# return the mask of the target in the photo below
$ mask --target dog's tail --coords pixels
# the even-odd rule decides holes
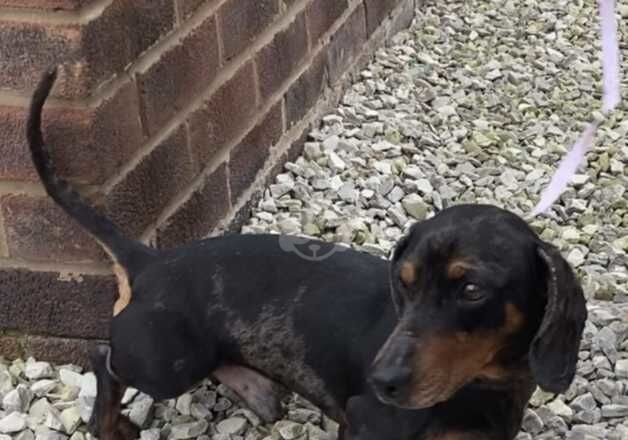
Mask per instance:
[[[123,236],[119,229],[107,218],[99,213],[85,202],[78,193],[67,181],[57,176],[49,151],[44,142],[41,128],[42,110],[45,102],[55,82],[58,71],[54,68],[47,71],[43,76],[33,95],[27,123],[27,137],[33,162],[48,195],[70,216],[95,237],[108,254],[131,275],[138,273],[157,251],[150,248],[137,241],[131,240]]]

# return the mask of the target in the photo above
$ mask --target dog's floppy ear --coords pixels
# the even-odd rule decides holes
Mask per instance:
[[[539,328],[531,344],[529,355],[531,369],[539,386],[546,391],[554,393],[565,392],[570,385],[575,375],[580,343],[587,314],[586,303],[582,289],[570,265],[561,255],[557,248],[546,243],[539,243],[537,253],[545,269],[547,285],[545,312]]]

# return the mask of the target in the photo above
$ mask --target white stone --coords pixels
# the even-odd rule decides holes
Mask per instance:
[[[48,406],[45,422],[44,421],[45,426],[55,431],[63,431],[64,427],[63,425],[63,421],[61,420],[61,416],[58,410],[52,406]]]
[[[63,368],[59,372],[59,376],[62,383],[68,386],[78,388],[80,389],[82,384],[83,379],[83,375],[72,370]]]
[[[65,432],[70,435],[74,433],[82,421],[81,416],[79,410],[75,405],[62,411],[60,416]]]
[[[575,248],[567,255],[567,260],[572,266],[577,267],[581,266],[584,262],[585,261],[585,257],[583,253],[579,249]]]
[[[160,430],[155,428],[154,428],[146,430],[142,430],[140,433],[140,440],[160,440]]]
[[[83,374],[81,381],[81,389],[78,397],[96,397],[97,393],[97,382],[95,374],[91,372]]]
[[[615,374],[616,374],[618,378],[628,379],[628,359],[621,359],[616,361],[615,368]]]
[[[26,364],[24,373],[27,378],[31,380],[35,380],[48,378],[53,377],[54,371],[50,364],[46,362],[31,362]]]
[[[240,417],[232,417],[222,421],[217,424],[216,428],[219,433],[234,435],[238,435],[244,432],[246,428],[247,424],[247,419]]]
[[[2,401],[2,406],[5,411],[12,412],[10,411],[24,412],[26,411],[33,397],[33,394],[27,386],[23,384],[20,384],[14,389],[8,392],[4,397]]]
[[[202,421],[195,422],[172,426],[170,434],[168,438],[171,440],[182,440],[197,437],[207,431],[208,426],[208,422]]]
[[[145,396],[142,398],[136,400],[130,404],[130,408],[129,419],[139,427],[143,427],[148,420],[151,414],[153,407],[154,400],[151,397]]]
[[[337,135],[332,135],[323,141],[322,146],[324,150],[332,152],[336,150],[338,146],[340,139]]]
[[[177,400],[175,408],[182,414],[185,415],[190,415],[191,413],[192,395],[188,393],[181,395]]]
[[[29,429],[24,429],[26,430],[23,430],[14,437],[14,440],[35,440],[35,436],[33,432]]]
[[[346,168],[346,164],[345,163],[334,151],[330,152],[328,156],[329,162],[330,167],[334,170],[337,171],[341,171],[345,169]]]
[[[546,405],[551,411],[557,415],[566,419],[571,419],[573,416],[573,410],[560,399],[558,398]]]
[[[421,221],[425,219],[429,210],[429,207],[418,194],[411,194],[402,199],[402,205],[407,213],[416,220]]]
[[[303,435],[304,431],[303,425],[294,422],[282,420],[276,423],[275,428],[283,440],[294,440],[298,439]]]
[[[36,435],[35,440],[67,440],[68,436],[59,432],[54,431],[46,429],[36,430]]]
[[[13,412],[0,419],[0,433],[7,434],[18,432],[26,428],[26,415],[21,413]]]
[[[424,194],[431,194],[433,191],[433,187],[429,181],[429,180],[422,178],[424,179],[418,179],[416,182],[416,186],[418,190],[419,191]]]
[[[47,415],[50,405],[49,401],[45,398],[40,398],[31,405],[29,409],[29,416],[34,419],[40,422],[44,420]]]

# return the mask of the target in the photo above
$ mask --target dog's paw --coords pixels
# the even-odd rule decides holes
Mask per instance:
[[[124,416],[120,416],[118,422],[117,428],[117,432],[119,440],[137,440],[140,436],[140,428],[137,426],[126,417]]]
[[[95,411],[94,411],[87,424],[87,430],[93,437],[98,438],[99,436],[100,430],[98,422],[96,417],[95,416]]]

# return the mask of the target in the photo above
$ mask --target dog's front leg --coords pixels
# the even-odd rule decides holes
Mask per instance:
[[[89,431],[101,440],[133,440],[139,437],[139,429],[126,417],[121,414],[121,401],[126,387],[114,378],[110,371],[109,363],[110,347],[105,345],[98,345],[90,354],[90,359],[97,381],[97,395],[92,415],[89,422]]]

